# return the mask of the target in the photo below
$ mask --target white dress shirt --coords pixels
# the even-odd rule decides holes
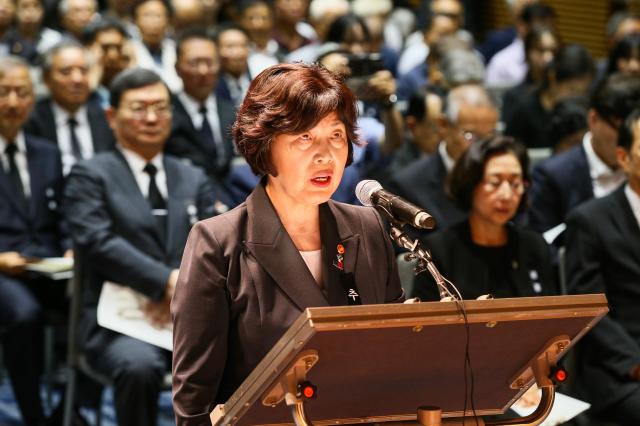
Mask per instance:
[[[487,66],[485,82],[487,86],[504,88],[516,86],[524,80],[528,71],[528,66],[526,62],[524,42],[521,38],[516,38],[511,44],[494,55]]]
[[[631,188],[629,184],[626,184],[624,190],[625,194],[630,205],[633,213],[638,223],[640,228],[640,195]]]
[[[52,106],[56,129],[56,133],[58,144],[62,159],[63,173],[66,176],[76,162],[72,147],[70,128],[68,121],[71,116],[71,114],[65,110],[59,105],[52,100]],[[79,143],[83,159],[87,159],[92,157],[94,153],[94,148],[90,125],[88,120],[87,109],[83,104],[73,116],[77,123],[75,129],[75,133]]]
[[[210,94],[206,100],[204,105],[207,110],[207,119],[212,129],[216,145],[220,148],[222,148],[223,141],[217,105],[217,100],[215,94]],[[201,103],[184,92],[180,92],[178,95],[179,100],[181,101],[193,123],[194,127],[199,130],[201,129],[203,122],[203,117],[200,111]]]
[[[161,64],[157,64],[148,49],[140,39],[132,39],[131,43],[138,66],[146,69],[150,69],[159,74],[170,89],[172,93],[176,93],[182,90],[182,81],[177,74],[175,69],[176,57],[176,49],[175,42],[169,38],[165,38],[162,42],[161,51]]]
[[[592,143],[592,137],[591,132],[587,132],[583,138],[583,147],[585,151],[592,181],[592,185],[595,198],[600,198],[609,194],[618,188],[627,179],[622,169],[613,170],[598,157],[593,148]]]
[[[455,161],[448,153],[446,147],[446,143],[445,141],[441,141],[438,146],[438,151],[443,161],[445,168],[449,174],[455,165]]]
[[[166,173],[163,166],[163,154],[161,153],[157,154],[151,161],[148,161],[134,151],[121,147],[119,147],[126,160],[132,172],[140,190],[140,191],[145,198],[148,198],[150,176],[144,170],[145,166],[150,162],[156,167],[157,171],[155,178],[156,184],[160,193],[165,200],[168,198],[168,190],[167,186]]]
[[[24,134],[21,130],[16,136],[14,142],[18,149],[15,154],[15,160],[20,176],[24,193],[27,198],[31,196],[30,187],[30,176],[28,166],[27,154]],[[5,151],[8,144],[7,140],[0,136],[0,158],[2,161],[2,166],[5,173],[9,174],[9,159]]]
[[[227,73],[222,73],[221,76],[224,80],[226,84],[230,94],[231,98],[236,106],[239,106],[242,102],[250,84],[251,80],[248,73],[244,72],[239,78],[235,78],[235,77]]]

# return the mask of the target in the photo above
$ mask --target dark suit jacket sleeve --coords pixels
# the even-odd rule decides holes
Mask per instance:
[[[562,212],[562,193],[545,167],[535,167],[531,175],[532,181],[530,194],[531,203],[529,213],[529,222],[531,227],[539,232],[544,232],[563,222],[564,218]]]
[[[567,219],[566,244],[568,248],[566,257],[568,278],[568,285],[570,293],[584,294],[605,293],[606,284],[602,274],[602,259],[607,256],[602,252],[605,246],[594,229],[593,221],[589,220],[588,213],[584,209],[575,210]],[[584,339],[596,345],[600,355],[599,357],[611,373],[622,378],[627,378],[632,368],[640,363],[640,348],[633,338],[629,335],[625,328],[609,315],[606,315]]]
[[[172,269],[149,256],[115,233],[107,205],[103,178],[86,163],[81,162],[73,168],[68,178],[65,190],[64,209],[76,250],[83,250],[83,254],[94,269],[108,279],[121,284],[127,285],[155,300],[161,299],[164,295],[167,282]]]
[[[198,170],[198,196],[197,194],[199,218],[200,220],[208,218],[213,216],[217,213],[215,207],[215,203],[218,197],[212,183],[209,178],[205,175],[203,171]]]
[[[221,247],[213,232],[209,231],[202,223],[198,223],[193,228],[188,239],[182,261],[178,283],[171,304],[173,323],[173,404],[178,426],[197,425],[210,425],[209,414],[214,407],[214,403],[225,367],[227,351],[227,337],[229,328],[230,308],[226,290],[226,268]]]

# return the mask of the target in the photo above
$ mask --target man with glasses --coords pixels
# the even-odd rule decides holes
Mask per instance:
[[[589,131],[584,135],[582,143],[541,163],[533,170],[530,195],[531,199],[529,218],[530,225],[539,232],[545,232],[563,223],[566,217],[572,209],[583,202],[593,198],[598,198],[608,195],[620,186],[626,179],[616,160],[616,144],[619,126],[623,119],[636,107],[640,104],[640,79],[621,75],[612,75],[601,83],[596,89],[591,99],[587,119]]]
[[[116,137],[118,147],[116,151],[102,153],[89,160],[76,164],[69,175],[64,194],[64,209],[78,257],[84,291],[80,332],[89,364],[113,380],[118,425],[156,425],[157,401],[163,377],[170,364],[170,352],[134,338],[98,326],[96,308],[105,280],[127,286],[150,299],[145,309],[149,321],[157,325],[166,325],[169,321],[169,302],[173,294],[183,250],[190,227],[198,220],[212,215],[215,194],[205,174],[200,170],[162,152],[170,131],[172,114],[169,89],[155,72],[140,68],[124,70],[111,84],[110,107],[107,111],[107,117]]]
[[[230,130],[235,118],[235,107],[232,102],[216,95],[214,91],[217,84],[220,67],[216,45],[203,29],[191,29],[181,33],[176,42],[176,70],[183,83],[183,90],[174,96],[172,102],[174,111],[171,137],[166,146],[165,152],[189,160],[194,164],[204,169],[211,178],[222,181],[227,176],[234,153]]]
[[[437,229],[442,229],[464,218],[465,213],[451,201],[445,192],[445,183],[447,176],[457,161],[471,144],[478,140],[489,137],[494,134],[498,118],[498,112],[486,90],[482,86],[471,84],[456,87],[449,92],[446,101],[445,116],[440,121],[441,133],[443,137],[435,152],[412,163],[393,177],[389,185],[394,192],[428,211],[436,219]]]
[[[23,421],[27,425],[44,425],[44,416],[40,398],[39,387],[42,362],[42,308],[64,303],[64,289],[44,279],[31,276],[26,270],[28,262],[33,258],[61,257],[69,245],[64,235],[58,206],[62,184],[62,174],[59,152],[52,142],[24,133],[23,126],[34,104],[34,92],[28,63],[18,57],[6,56],[0,58],[0,324],[3,354],[3,363],[8,372]]]

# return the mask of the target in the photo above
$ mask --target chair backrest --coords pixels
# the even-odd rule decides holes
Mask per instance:
[[[77,365],[77,361],[80,350],[78,335],[78,326],[81,314],[83,297],[83,268],[84,270],[82,253],[78,247],[74,247],[74,255],[73,276],[70,281],[70,301],[68,325],[67,360],[69,366],[73,367]]]

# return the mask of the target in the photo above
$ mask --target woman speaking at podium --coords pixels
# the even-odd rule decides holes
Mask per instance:
[[[352,160],[353,144],[357,142],[355,97],[340,78],[318,65],[282,64],[268,68],[254,79],[240,108],[233,129],[236,146],[254,172],[262,177],[261,182],[242,205],[225,214],[196,224],[192,230],[184,253],[178,282],[171,306],[174,328],[173,373],[173,402],[178,425],[209,425],[209,414],[216,404],[225,402],[306,307],[400,302],[404,298],[397,272],[394,254],[382,222],[373,209],[342,204],[329,200],[341,181],[344,169]]]

